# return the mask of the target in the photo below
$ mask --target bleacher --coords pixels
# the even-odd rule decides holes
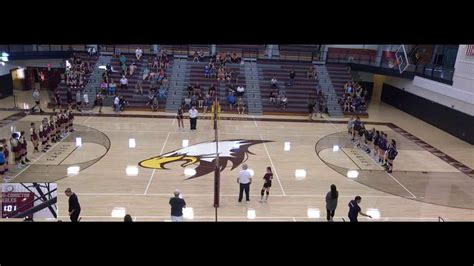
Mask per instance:
[[[289,60],[309,62],[319,59],[319,53],[320,45],[302,44],[290,44],[286,45],[279,45],[279,58],[283,60]]]
[[[227,81],[219,81],[215,78],[206,78],[204,75],[204,68],[208,63],[207,59],[203,62],[193,62],[191,57],[188,62],[190,66],[189,83],[182,89],[184,90],[183,95],[187,95],[186,89],[188,84],[194,85],[199,82],[200,87],[204,97],[207,94],[208,90],[211,85],[214,85],[221,104],[221,110],[224,112],[230,112],[229,106],[226,99],[228,90]],[[227,63],[226,68],[234,72],[238,77],[238,83],[235,85],[241,85],[245,86],[245,76],[243,72],[240,67],[240,64],[231,63]],[[225,90],[221,89],[224,85]],[[247,104],[245,100],[245,94],[244,97],[245,104]]]
[[[327,64],[326,67],[328,71],[330,77],[338,98],[342,97],[344,93],[344,87],[345,83],[352,80],[352,76],[347,65],[341,64]],[[349,112],[344,112],[344,115],[350,115],[355,114],[365,116],[369,115],[365,111],[363,112],[359,112],[355,113]]]
[[[263,110],[264,114],[273,113],[296,113],[298,114],[307,113],[307,103],[309,95],[316,93],[316,88],[318,83],[315,79],[307,78],[307,71],[312,65],[311,63],[299,62],[271,61],[273,60],[261,60],[258,62],[259,67],[262,71],[262,75],[259,80],[261,93]],[[282,110],[280,107],[269,102],[269,97],[272,90],[270,81],[274,76],[277,79],[279,88],[283,86],[288,99],[288,104],[286,110]],[[291,70],[295,70],[296,76],[293,87],[286,88],[286,84],[290,81],[289,74]]]
[[[133,60],[137,66],[137,68],[132,76],[127,75],[126,77],[128,80],[128,86],[127,90],[122,90],[120,84],[120,79],[122,78],[119,58],[112,58],[111,64],[114,72],[110,74],[110,78],[117,84],[116,91],[118,95],[124,96],[125,100],[130,104],[126,108],[140,109],[144,109],[148,110],[151,108],[146,105],[148,99],[147,96],[149,91],[152,87],[159,88],[159,86],[153,81],[143,81],[142,84],[143,95],[141,95],[135,91],[135,87],[139,80],[142,80],[142,74],[147,62],[153,62],[154,56],[148,55],[143,55],[139,62],[136,59],[135,54],[124,54],[127,59],[126,64],[130,65]],[[171,77],[172,62],[172,58],[173,57],[169,56],[169,60],[170,64],[166,71],[167,78]],[[162,98],[159,102],[159,106],[158,110],[164,110],[166,100]]]
[[[236,53],[238,57],[245,58],[251,58],[255,59],[260,58],[264,58],[265,54],[265,45],[261,45],[257,44],[255,45],[251,45],[245,44],[247,45],[238,44],[240,45],[224,44],[219,44],[217,45],[216,46],[216,52],[219,53],[224,53],[224,54],[228,53],[233,54],[231,53]]]
[[[60,99],[63,107],[67,106],[67,91],[66,80],[63,81],[58,84],[59,92]],[[85,53],[76,53],[76,56],[85,62],[88,62],[93,69],[95,65],[97,60],[97,57],[92,57]],[[55,105],[54,93],[50,93],[50,100],[49,107],[51,107]],[[89,73],[85,75],[85,80],[83,84],[84,88],[86,86],[89,80],[91,73]],[[75,97],[76,93],[79,88],[72,88],[71,91],[73,98],[73,102],[75,102]],[[55,88],[51,88],[49,89],[53,89]]]

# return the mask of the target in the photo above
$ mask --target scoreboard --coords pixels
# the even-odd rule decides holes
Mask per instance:
[[[2,206],[1,210],[2,218],[6,218],[11,216],[13,214],[20,212],[26,211],[34,206],[34,193],[30,192],[2,192]],[[33,214],[26,217],[32,218]]]

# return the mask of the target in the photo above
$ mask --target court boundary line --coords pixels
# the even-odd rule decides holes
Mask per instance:
[[[77,193],[78,195],[83,196],[141,196],[165,196],[167,197],[171,194],[167,193],[149,193],[145,194],[133,193],[89,193]],[[327,195],[319,194],[314,194],[294,195],[272,194],[272,197],[278,197],[311,198],[325,198]],[[399,196],[382,195],[376,196],[378,195],[364,195],[364,198],[390,198],[397,199],[404,198]],[[186,198],[187,196],[192,197],[212,197],[214,194],[196,194],[190,193],[192,194],[183,194]],[[235,195],[231,194],[219,195],[225,197],[234,197],[238,196],[238,192]],[[353,195],[339,195],[340,198],[353,198]],[[260,197],[256,195],[250,197]]]
[[[285,190],[284,189],[279,178],[275,165],[274,165],[272,160],[265,143],[263,143],[264,148],[266,152],[272,166],[274,172],[283,194],[283,196],[286,196]],[[263,142],[263,138],[262,134],[258,134],[260,135],[260,138]]]
[[[257,220],[260,219],[264,220],[269,219],[288,219],[292,220],[296,223],[295,219],[303,219],[313,221],[322,221],[327,222],[325,217],[321,216],[318,218],[312,218],[305,216],[289,216],[285,217],[281,216],[258,216],[254,219],[249,219],[245,216],[219,216],[219,218],[226,219],[243,219],[247,221]],[[390,220],[399,221],[408,221],[412,220],[417,221],[438,221],[438,217],[385,217],[377,219],[371,219],[364,217],[364,221],[371,222],[375,222],[392,221]],[[165,219],[165,221],[169,221],[169,216],[165,215],[148,215],[138,216],[140,215],[132,217],[147,219]],[[116,217],[101,215],[89,215],[87,216],[81,215],[81,217],[86,218],[103,218],[116,219],[123,220],[123,217]],[[194,219],[184,219],[184,221],[197,221],[200,219],[215,219],[215,216],[194,216]],[[345,218],[345,216],[334,216],[335,219]],[[58,218],[68,218],[69,216],[60,215]],[[455,221],[469,221],[467,220],[452,220]]]

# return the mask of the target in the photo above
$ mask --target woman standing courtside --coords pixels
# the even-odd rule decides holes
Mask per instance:
[[[333,221],[333,219],[337,205],[338,199],[338,192],[336,187],[333,183],[330,187],[330,191],[327,193],[326,198],[327,222],[328,221]]]

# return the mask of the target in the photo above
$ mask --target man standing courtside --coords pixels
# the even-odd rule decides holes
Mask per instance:
[[[183,220],[183,208],[186,208],[186,204],[185,200],[179,197],[181,193],[177,190],[175,190],[174,193],[174,197],[170,198],[169,203],[171,207],[171,220],[174,222],[178,222]]]
[[[246,202],[250,202],[249,191],[250,185],[252,181],[251,173],[248,170],[248,166],[245,164],[242,165],[242,170],[238,173],[237,183],[239,183],[239,195],[238,202],[241,202],[243,197],[243,192],[245,191],[246,198]]]
[[[190,125],[190,129],[192,130],[196,130],[196,126],[197,122],[198,110],[194,107],[196,106],[192,106],[192,109],[189,110]]]
[[[79,203],[78,198],[76,194],[72,192],[71,188],[67,188],[65,191],[66,196],[69,197],[69,214],[71,222],[78,222],[79,217],[81,210],[80,204]]]

